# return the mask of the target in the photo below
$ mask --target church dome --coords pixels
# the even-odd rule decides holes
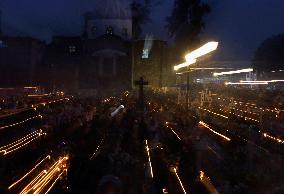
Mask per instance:
[[[125,0],[98,0],[98,3],[96,4],[96,8],[94,13],[93,11],[94,17],[104,19],[124,19],[131,18],[131,11],[129,1]]]

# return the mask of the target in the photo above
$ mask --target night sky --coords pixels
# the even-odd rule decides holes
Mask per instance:
[[[218,53],[220,60],[250,60],[256,47],[266,38],[273,35],[284,33],[284,0],[207,0],[212,8],[212,13],[206,17],[207,24],[207,28],[202,35],[203,40],[215,39],[220,42],[220,47]],[[81,34],[83,21],[82,14],[86,11],[94,10],[95,6],[95,0],[0,0],[0,7],[3,17],[3,30],[6,35],[24,35],[36,37],[48,41],[52,35],[77,35]],[[153,33],[156,38],[160,37],[167,40],[167,33],[165,27],[165,17],[169,15],[173,4],[173,0],[162,0],[162,4],[152,10],[153,22],[147,25],[144,33]]]

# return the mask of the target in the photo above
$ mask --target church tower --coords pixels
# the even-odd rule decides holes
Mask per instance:
[[[84,37],[88,39],[93,39],[105,34],[115,35],[119,36],[125,40],[130,40],[132,37],[132,18],[130,6],[129,1],[125,0],[99,0],[94,11],[85,13],[84,18],[85,22],[84,27]]]

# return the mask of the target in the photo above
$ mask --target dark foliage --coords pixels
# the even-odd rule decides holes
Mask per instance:
[[[133,0],[130,5],[132,12],[132,20],[133,24],[132,29],[133,39],[138,39],[140,36],[142,32],[142,25],[143,25],[152,21],[150,17],[151,9],[154,6],[160,3],[156,0],[144,0],[144,3],[143,3]]]
[[[258,73],[276,70],[283,69],[284,67],[284,34],[279,35],[273,36],[263,41],[260,46],[259,46],[255,52],[253,60],[253,66],[255,70],[257,70]]]
[[[199,35],[205,27],[204,16],[210,12],[210,8],[208,4],[200,2],[202,0],[175,0],[174,7],[171,15],[167,19],[167,25],[166,27],[171,38],[175,38],[176,46],[184,51],[183,52],[196,46],[199,42]]]

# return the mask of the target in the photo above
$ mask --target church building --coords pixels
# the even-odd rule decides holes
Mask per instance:
[[[129,4],[118,0],[106,0],[98,2],[97,9],[92,12],[88,12],[84,14],[84,28],[82,37],[54,37],[52,43],[48,46],[46,58],[46,67],[50,66],[53,75],[53,87],[56,88],[68,89],[85,93],[89,93],[96,94],[104,92],[110,92],[114,93],[131,88],[131,50],[132,24],[131,13],[129,10]],[[69,72],[63,73],[64,69]]]

